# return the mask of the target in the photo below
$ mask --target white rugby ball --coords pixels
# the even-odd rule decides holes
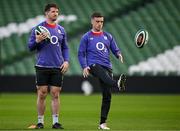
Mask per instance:
[[[141,30],[138,30],[135,36],[134,41],[135,39],[135,44],[138,48],[142,48],[145,44],[147,44],[149,38],[147,30],[143,29],[139,29]]]
[[[48,39],[50,39],[51,35],[49,31],[46,27],[42,26],[37,26],[35,30],[35,34],[38,35],[43,32],[47,32],[48,34]]]

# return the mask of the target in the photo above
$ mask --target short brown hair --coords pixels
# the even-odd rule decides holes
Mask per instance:
[[[53,3],[48,3],[50,4],[45,5],[44,12],[45,12],[49,11],[51,7],[57,8],[59,11],[59,8],[57,4]]]
[[[96,17],[105,17],[99,12],[95,12],[91,15],[91,19],[95,18]]]

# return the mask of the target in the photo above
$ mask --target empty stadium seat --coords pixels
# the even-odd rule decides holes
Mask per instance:
[[[175,75],[173,74],[180,75],[179,63],[176,61],[180,61],[179,47],[175,47],[179,44],[179,24],[180,20],[179,15],[179,0],[162,0],[154,1],[132,0],[111,0],[107,1],[101,0],[89,0],[88,3],[83,0],[54,0],[60,7],[60,13],[67,15],[74,14],[77,16],[77,21],[70,23],[64,21],[60,21],[60,24],[64,26],[67,32],[70,51],[70,68],[67,75],[80,75],[82,72],[77,57],[77,50],[81,36],[84,33],[90,28],[90,16],[93,11],[101,11],[105,16],[105,24],[104,30],[112,33],[122,51],[124,58],[124,64],[120,64],[118,60],[111,55],[111,59],[113,64],[113,72],[117,75],[123,72],[129,75]],[[48,2],[48,0],[42,1],[36,1],[22,0],[14,1],[0,0],[1,10],[0,14],[5,13],[1,15],[0,24],[1,33],[0,35],[1,47],[1,58],[3,66],[2,71],[3,75],[14,75],[18,74],[22,75],[31,74],[31,75],[35,74],[34,67],[34,55],[30,53],[27,48],[27,43],[29,35],[29,27],[32,27],[34,18],[38,20],[42,19],[44,5]],[[137,48],[134,43],[134,36],[138,29],[143,28],[148,29],[149,35],[149,39],[148,44],[141,49]],[[15,27],[17,23],[22,31],[20,34],[15,33],[20,29]],[[27,22],[29,26],[26,28],[22,23]],[[3,31],[4,27],[8,27],[8,32]],[[8,35],[11,30],[12,34]],[[174,53],[171,52],[173,49]]]

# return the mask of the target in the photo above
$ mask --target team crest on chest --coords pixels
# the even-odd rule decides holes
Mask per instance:
[[[61,34],[62,34],[61,30],[58,29],[58,33]]]
[[[104,39],[107,40],[107,36],[104,36]]]

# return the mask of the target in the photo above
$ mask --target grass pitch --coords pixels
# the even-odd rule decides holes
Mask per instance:
[[[113,94],[112,99],[111,109],[109,115],[108,121],[107,122],[112,131],[118,130],[180,130],[180,95],[150,95],[142,94],[144,95],[128,94],[127,95],[121,94]],[[88,96],[85,96],[81,94],[61,94],[61,104],[60,123],[62,123],[65,129],[69,131],[81,131],[83,130],[96,131],[98,126],[99,120],[100,109],[101,101],[101,94],[96,94]],[[37,120],[36,105],[36,94],[32,93],[28,94],[7,93],[9,94],[0,93],[0,130],[31,130],[26,128],[32,124],[36,124]],[[48,96],[46,101],[45,124],[45,128],[42,130],[51,130],[52,122],[51,112],[50,105],[50,96]]]

